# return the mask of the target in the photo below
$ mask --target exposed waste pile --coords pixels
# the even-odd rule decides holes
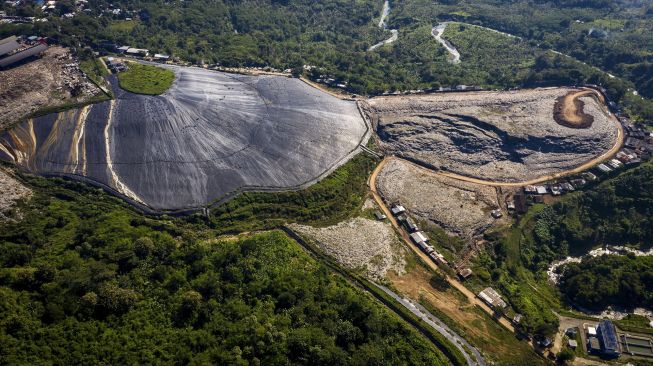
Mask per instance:
[[[17,121],[42,108],[64,104],[84,101],[101,92],[95,85],[88,81],[80,70],[79,65],[68,49],[57,46],[51,46],[44,53],[42,57],[31,62],[22,64],[0,72],[0,126],[0,130],[4,129],[9,123]]]
[[[30,171],[42,174],[66,175],[105,186],[135,203],[157,211],[173,211],[200,208],[243,189],[272,190],[298,188],[314,181],[346,161],[367,135],[368,129],[354,102],[340,100],[311,87],[297,79],[275,76],[256,76],[234,75],[195,68],[173,67],[177,80],[165,94],[158,96],[135,95],[118,89],[115,77],[110,78],[117,99],[28,121],[0,135],[0,157]]]
[[[484,92],[433,94],[426,95],[379,97],[370,99],[364,107],[379,135],[381,148],[387,153],[415,161],[426,166],[484,180],[507,182],[519,182],[553,174],[577,167],[612,149],[619,138],[618,122],[596,96],[580,93],[579,98],[583,106],[582,110],[571,109],[592,117],[593,123],[585,128],[569,128],[554,121],[554,105],[558,99],[575,90],[568,88],[548,88],[505,92]],[[574,98],[566,98],[571,103],[576,103]]]

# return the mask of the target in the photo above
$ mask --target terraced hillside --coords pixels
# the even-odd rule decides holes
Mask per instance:
[[[30,120],[1,135],[0,158],[13,162],[26,170],[47,175],[67,175],[106,186],[133,201],[155,210],[181,210],[201,207],[240,189],[280,189],[297,187],[313,181],[347,160],[362,141],[368,130],[354,102],[343,101],[311,87],[296,79],[274,76],[254,76],[234,75],[193,68],[174,67],[177,82],[161,96],[136,95],[120,90],[113,79],[115,100]]]
[[[562,98],[575,90],[568,88],[550,88],[507,92],[485,92],[438,94],[416,96],[384,97],[370,99],[365,108],[373,122],[380,139],[380,145],[386,152],[412,160],[424,165],[483,180],[506,182],[519,182],[561,172],[581,165],[611,150],[619,141],[621,134],[617,121],[608,112],[599,95],[594,92],[579,93],[577,98]],[[573,105],[565,110],[570,116],[593,121],[582,125],[572,125],[574,121],[563,122],[564,114],[554,119],[554,106],[559,98]]]

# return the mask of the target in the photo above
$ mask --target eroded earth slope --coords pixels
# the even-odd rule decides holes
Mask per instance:
[[[296,79],[274,76],[257,76],[234,75],[193,68],[172,67],[176,74],[176,82],[164,95],[148,96],[127,93],[117,88],[115,78],[112,82],[116,99],[79,109],[29,120],[0,136],[0,158],[14,162],[24,169],[43,174],[67,175],[101,184],[137,202],[156,210],[180,210],[201,207],[241,189],[280,189],[297,187],[313,181],[345,161],[355,150],[366,134],[367,128],[354,102],[343,101],[311,87]]]
[[[573,128],[558,124],[554,118],[554,106],[557,100],[576,90],[567,87],[504,92],[480,92],[381,97],[370,99],[365,108],[372,121],[379,136],[381,148],[388,153],[403,157],[434,168],[446,170],[463,175],[492,181],[513,182],[525,181],[574,168],[608,151],[615,145],[619,134],[616,120],[610,116],[597,93],[579,93],[578,100],[569,99],[571,103],[583,106],[577,112],[592,117],[591,125]]]

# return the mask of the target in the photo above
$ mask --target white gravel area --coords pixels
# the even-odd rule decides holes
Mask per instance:
[[[295,224],[291,225],[292,229],[315,240],[318,246],[339,263],[349,269],[365,271],[366,275],[373,279],[383,279],[389,271],[393,271],[400,275],[405,274],[406,261],[405,257],[406,253],[404,248],[399,241],[391,225],[387,222],[377,221],[361,217],[357,217],[328,227],[320,228]]]

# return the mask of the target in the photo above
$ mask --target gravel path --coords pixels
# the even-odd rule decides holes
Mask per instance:
[[[456,48],[448,41],[442,38],[441,37],[445,30],[448,23],[444,22],[439,24],[435,27],[433,27],[431,33],[434,38],[449,52],[452,57],[450,61],[454,64],[460,63],[460,54]]]
[[[379,22],[378,27],[384,30],[389,30],[393,36],[376,44],[370,47],[367,51],[372,51],[382,46],[395,42],[398,38],[398,30],[394,29],[387,29],[387,19],[389,15],[391,9],[390,7],[389,0],[385,0],[384,4],[381,17]]]

